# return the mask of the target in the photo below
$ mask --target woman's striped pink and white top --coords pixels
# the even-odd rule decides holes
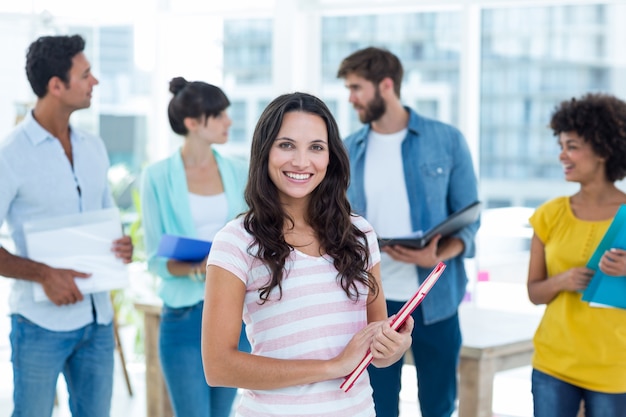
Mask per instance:
[[[244,282],[247,288],[243,313],[248,338],[252,346],[252,354],[283,359],[330,359],[339,354],[354,334],[367,325],[366,295],[362,295],[357,302],[349,299],[341,287],[331,258],[309,256],[297,250],[292,251],[286,263],[286,274],[282,286],[282,298],[278,301],[278,292],[276,288],[267,302],[260,305],[258,289],[269,280],[269,270],[262,262],[247,253],[253,238],[244,230],[242,217],[227,224],[215,237],[210,253],[208,263],[228,270]],[[237,410],[237,417],[303,416],[328,417],[375,417],[371,388],[368,376],[365,372],[347,393],[340,389],[343,378],[311,384],[272,390],[245,390]],[[374,230],[366,220],[358,216],[353,218],[353,223],[366,233],[370,252],[370,267],[380,262],[380,254]],[[360,287],[360,293],[365,294],[367,289]]]

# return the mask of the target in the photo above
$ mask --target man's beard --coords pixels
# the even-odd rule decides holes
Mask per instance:
[[[373,99],[369,102],[366,105],[364,113],[359,114],[360,121],[364,124],[368,124],[372,122],[376,121],[381,118],[386,111],[386,105],[385,101],[381,98],[380,92],[378,88],[376,88],[375,95]]]

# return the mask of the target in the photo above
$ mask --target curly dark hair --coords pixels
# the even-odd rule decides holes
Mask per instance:
[[[79,35],[73,35],[71,36],[44,36],[39,38],[30,44],[27,52],[26,67],[26,74],[33,91],[39,98],[43,98],[48,92],[48,83],[50,79],[56,76],[64,82],[66,86],[69,86],[69,72],[72,66],[72,61],[73,57],[82,52],[85,47],[85,40]]]
[[[398,57],[386,49],[375,47],[369,47],[356,51],[342,60],[337,73],[337,78],[346,78],[349,74],[353,73],[377,85],[384,79],[388,77],[392,79],[394,83],[394,90],[397,96],[401,98],[401,85],[403,77],[403,67]]]
[[[170,81],[169,90],[173,95],[168,106],[168,117],[172,130],[179,135],[185,135],[189,132],[184,123],[184,119],[188,117],[196,119],[203,117],[217,116],[230,105],[230,102],[225,94],[219,87],[200,81],[189,82],[184,77],[175,77]]]
[[[254,239],[247,252],[260,259],[268,268],[271,274],[269,282],[258,290],[261,302],[267,301],[273,289],[277,287],[282,298],[282,281],[285,274],[285,261],[294,248],[285,241],[283,230],[285,225],[294,222],[279,203],[278,190],[270,178],[268,171],[269,153],[282,125],[285,114],[292,112],[305,112],[321,117],[326,124],[330,156],[325,178],[311,194],[309,206],[306,214],[307,220],[314,230],[324,251],[333,258],[341,285],[348,297],[354,300],[359,300],[358,282],[365,285],[373,295],[378,295],[377,283],[367,268],[369,264],[369,249],[365,233],[351,222],[351,208],[346,195],[350,175],[348,155],[341,140],[336,122],[326,105],[318,98],[309,94],[297,92],[279,96],[266,107],[256,125],[252,141],[248,182],[245,191],[245,199],[249,207],[244,219],[244,228]]]
[[[556,137],[563,132],[576,132],[585,142],[589,143],[596,154],[606,160],[605,167],[607,180],[613,182],[623,179],[626,175],[626,103],[612,95],[600,93],[588,93],[581,97],[561,102],[555,109],[551,118],[550,127]]]

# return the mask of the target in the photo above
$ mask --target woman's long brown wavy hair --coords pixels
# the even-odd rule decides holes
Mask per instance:
[[[360,295],[357,284],[363,284],[374,295],[378,295],[378,285],[368,269],[370,255],[365,233],[351,222],[351,209],[346,193],[350,178],[349,159],[340,137],[337,125],[327,106],[318,98],[309,94],[297,92],[279,96],[267,106],[256,125],[251,146],[249,177],[245,192],[245,199],[249,207],[244,219],[244,227],[254,238],[248,250],[251,255],[260,259],[268,268],[271,274],[270,281],[259,289],[261,303],[267,302],[274,288],[278,287],[279,297],[282,297],[282,281],[286,275],[285,262],[294,248],[285,241],[283,230],[285,225],[293,222],[280,203],[278,191],[268,173],[269,153],[282,125],[285,114],[296,111],[308,113],[322,117],[327,129],[330,158],[325,178],[311,194],[306,219],[316,233],[322,250],[334,260],[341,286],[350,299],[357,300]]]

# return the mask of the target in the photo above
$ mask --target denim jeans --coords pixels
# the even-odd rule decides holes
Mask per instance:
[[[611,394],[588,390],[565,382],[559,379],[533,369],[532,374],[532,391],[535,417],[576,417],[582,400],[584,401],[585,417],[626,417],[626,393]]]
[[[176,417],[229,417],[237,391],[235,388],[211,387],[207,385],[204,374],[201,353],[201,328],[203,301],[192,306],[180,308],[163,307],[160,326],[159,346],[160,360],[174,413]],[[242,333],[239,346],[240,350],[250,352],[250,347],[242,326]]]
[[[418,397],[422,417],[450,417],[454,411],[457,392],[457,369],[461,344],[461,336],[458,313],[448,319],[429,325],[423,325],[422,307],[418,307],[412,315],[415,321],[415,326],[412,334],[413,340],[411,348],[416,367],[418,386]],[[399,417],[399,395],[401,388],[401,377],[403,358],[401,360],[386,368],[377,368],[371,365],[368,367],[373,393],[377,417]],[[404,303],[392,301],[387,301],[388,315],[396,314]]]
[[[73,331],[50,331],[31,322],[22,316],[14,314],[11,318],[11,340],[14,384],[14,406],[13,417],[43,417],[52,415],[54,401],[59,373],[64,375],[69,393],[69,406],[73,417],[109,417],[111,404],[113,380],[114,358],[114,338],[112,324],[100,325],[93,323]]]

